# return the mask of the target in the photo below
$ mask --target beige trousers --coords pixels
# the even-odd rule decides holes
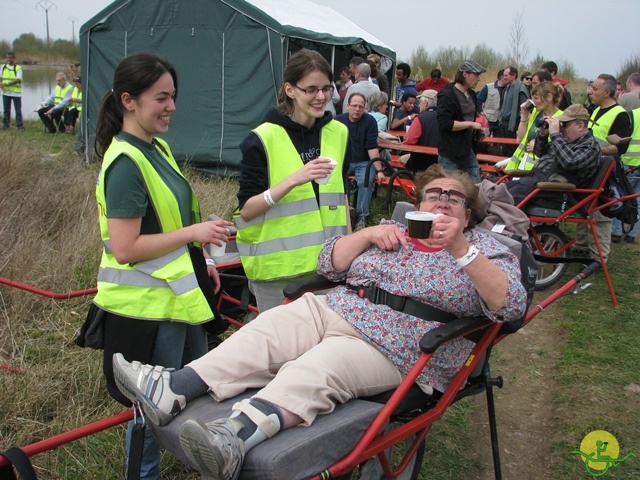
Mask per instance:
[[[310,425],[318,414],[330,413],[338,402],[343,403],[353,398],[373,395],[395,388],[402,380],[403,376],[391,361],[370,344],[345,320],[327,306],[324,296],[306,294],[295,302],[270,309],[242,328],[209,353],[188,365],[210,386],[213,397],[219,401],[233,397],[250,388],[262,388],[255,396],[281,407],[301,417],[306,425]]]

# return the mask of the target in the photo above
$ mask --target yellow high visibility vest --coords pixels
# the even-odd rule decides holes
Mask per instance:
[[[524,170],[532,170],[538,158],[533,152],[530,151],[524,165],[520,162],[524,159],[526,153],[526,146],[530,141],[529,136],[530,132],[534,125],[537,118],[542,112],[534,108],[529,118],[525,133],[512,158],[507,164],[504,169],[506,171],[517,169]],[[559,116],[564,112],[561,110],[557,110],[553,115],[554,118]]]
[[[17,78],[17,74],[21,67],[15,64],[13,69],[9,69],[8,65],[4,64],[2,67],[1,77],[3,82],[7,82],[15,80]],[[22,82],[2,87],[3,92],[22,93]]]
[[[140,170],[148,190],[149,197],[157,214],[162,232],[170,232],[183,227],[179,206],[174,195],[141,151],[127,142],[114,138],[104,157],[96,190],[101,235],[104,246],[98,278],[98,293],[93,301],[103,309],[124,316],[152,320],[170,320],[198,324],[212,319],[214,315],[198,284],[187,245],[183,246],[157,259],[126,265],[118,263],[110,248],[104,180],[105,171],[119,155],[124,154],[131,158]],[[154,141],[163,148],[156,147],[171,166],[182,176],[166,142],[155,137]],[[200,222],[199,205],[192,191],[192,216],[195,222]]]
[[[601,147],[609,145],[609,142],[605,139],[609,134],[612,125],[619,113],[626,112],[619,104],[609,110],[597,120],[597,124],[593,122],[601,107],[596,108],[590,117],[591,129],[593,136]]]
[[[326,185],[319,185],[319,203],[310,182],[293,188],[278,204],[259,216],[246,223],[236,211],[235,221],[239,230],[236,239],[243,267],[248,278],[254,280],[271,280],[293,277],[316,270],[319,253],[325,241],[335,235],[347,233],[345,195],[342,173],[345,153],[348,141],[348,129],[342,123],[332,120],[321,129],[321,155],[335,159],[338,163]],[[303,163],[285,129],[273,123],[265,123],[253,130],[262,141],[267,157],[270,186],[275,185],[302,167]]]
[[[633,130],[631,136],[631,140],[625,154],[621,155],[622,162],[628,166],[640,166],[640,108],[629,111],[633,124]]]

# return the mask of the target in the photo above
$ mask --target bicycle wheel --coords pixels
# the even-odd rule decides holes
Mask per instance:
[[[568,249],[558,253],[561,248],[567,244],[569,240],[566,234],[557,225],[537,225],[533,227],[535,235],[530,238],[529,242],[532,252],[538,255],[556,258],[568,258]],[[537,261],[538,267],[538,272],[535,284],[535,290],[543,290],[553,285],[558,282],[568,267],[567,263],[552,263]]]
[[[338,477],[339,480],[383,480],[387,478],[384,473],[381,464],[376,456],[359,465],[355,470],[348,474]],[[425,450],[424,440],[418,447],[406,469],[396,478],[399,480],[417,480],[422,466]],[[402,459],[415,439],[415,435],[412,435],[402,440],[385,451],[385,455],[389,458],[392,466],[398,464]],[[402,425],[395,422],[388,425],[383,431],[384,434]]]

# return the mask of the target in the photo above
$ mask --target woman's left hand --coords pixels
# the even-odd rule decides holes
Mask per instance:
[[[457,218],[446,215],[438,215],[433,221],[430,237],[434,246],[441,246],[455,258],[458,258],[465,254],[468,248],[468,242],[463,233],[464,229],[463,223]]]

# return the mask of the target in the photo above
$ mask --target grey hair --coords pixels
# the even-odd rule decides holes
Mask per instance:
[[[357,66],[357,68],[359,72],[362,77],[367,78],[371,75],[371,67],[366,63],[362,63]]]

